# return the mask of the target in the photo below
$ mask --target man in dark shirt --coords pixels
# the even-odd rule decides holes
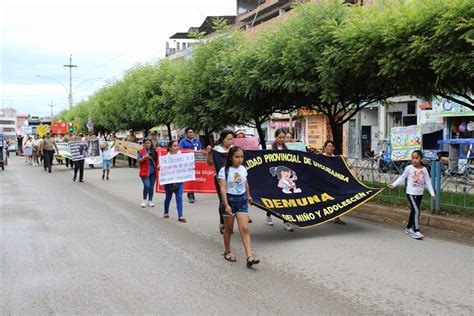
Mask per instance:
[[[179,146],[180,149],[201,150],[202,146],[199,140],[194,138],[195,136],[194,129],[189,127],[185,129],[185,131],[186,137],[180,141]],[[188,192],[187,195],[190,203],[194,203],[195,201],[195,196],[193,192]]]

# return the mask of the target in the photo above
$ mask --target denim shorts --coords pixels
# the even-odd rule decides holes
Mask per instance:
[[[103,169],[106,170],[111,168],[111,164],[110,160],[103,160]]]
[[[234,216],[239,213],[242,214],[248,214],[248,204],[247,195],[245,194],[239,195],[227,194],[227,200],[232,210],[232,216]],[[225,212],[225,208],[223,203],[221,203],[219,207],[219,210],[223,217],[224,216],[230,216]]]

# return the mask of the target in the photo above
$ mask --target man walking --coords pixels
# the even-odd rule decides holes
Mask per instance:
[[[201,150],[202,146],[199,140],[194,138],[195,136],[194,129],[189,127],[185,129],[185,131],[186,137],[180,141],[179,146],[180,149]],[[193,192],[188,192],[187,195],[188,199],[190,203],[194,203],[195,201],[195,196]]]
[[[74,163],[74,174],[73,181],[76,181],[78,170],[79,172],[79,182],[83,182],[84,166],[85,154],[87,150],[87,145],[85,141],[83,139],[83,135],[79,134],[76,141],[70,142],[72,160]]]
[[[133,130],[130,130],[129,133],[130,134],[126,136],[125,141],[128,142],[137,143],[137,139],[136,135],[135,135]],[[136,159],[129,157],[128,158],[129,168],[135,167],[136,165]]]
[[[47,173],[51,173],[53,160],[55,150],[55,148],[57,152],[58,150],[56,143],[52,137],[51,138],[51,133],[47,133],[42,143],[42,149],[44,166],[44,170],[49,172]]]

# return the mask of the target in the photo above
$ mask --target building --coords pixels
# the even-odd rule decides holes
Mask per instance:
[[[166,57],[170,58],[170,59],[190,57],[192,52],[191,48],[195,43],[199,42],[199,39],[193,38],[191,33],[196,32],[201,34],[204,36],[210,35],[213,31],[213,24],[215,20],[221,20],[225,21],[229,25],[233,25],[235,21],[236,16],[207,16],[203,22],[199,27],[190,27],[187,32],[178,32],[172,35],[166,43]]]
[[[0,109],[0,131],[2,131],[6,140],[9,141],[16,141],[16,110],[12,108],[2,108],[4,109]]]

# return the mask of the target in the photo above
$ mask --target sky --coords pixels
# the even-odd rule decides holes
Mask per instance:
[[[72,71],[73,104],[85,99],[107,83],[120,78],[126,70],[136,64],[164,58],[166,40],[176,32],[186,32],[190,26],[200,26],[207,15],[236,15],[236,0],[187,1],[183,0],[88,0],[76,1],[72,0],[50,1],[3,0],[0,4],[0,67],[1,71],[0,88],[1,107],[14,107],[18,113],[26,113],[35,116],[49,116],[51,111],[50,104],[55,104],[52,108],[55,115],[68,107],[69,68],[63,66],[69,63],[69,56],[72,55],[72,64],[77,65]]]

